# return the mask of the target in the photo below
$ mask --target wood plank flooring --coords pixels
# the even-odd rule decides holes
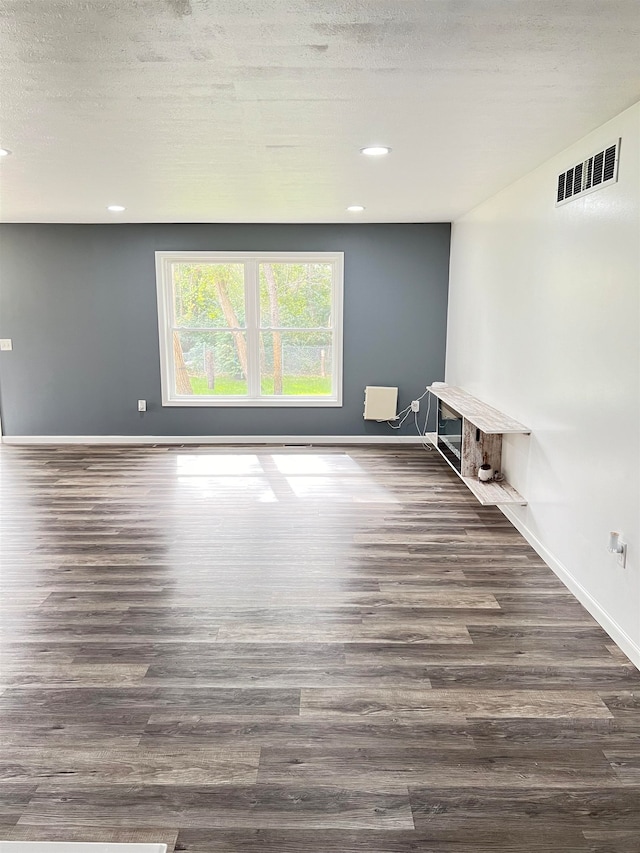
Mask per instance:
[[[640,675],[495,507],[481,507],[438,455],[420,448],[6,447],[0,448],[0,838],[10,840],[165,841],[170,850],[207,853],[634,853],[640,852]]]

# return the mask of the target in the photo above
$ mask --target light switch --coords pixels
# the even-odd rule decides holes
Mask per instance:
[[[12,349],[12,340],[10,339],[0,339],[0,351],[11,351]]]

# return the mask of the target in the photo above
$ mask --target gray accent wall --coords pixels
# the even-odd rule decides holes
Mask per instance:
[[[392,435],[390,427],[362,420],[365,385],[399,385],[401,406],[420,395],[428,384],[444,377],[450,224],[333,225],[166,224],[100,225],[8,224],[0,225],[0,337],[13,339],[13,352],[0,352],[0,403],[4,436],[57,435],[195,436],[202,435]],[[159,250],[260,251],[344,251],[344,367],[343,406],[338,408],[225,408],[161,407],[161,397],[154,252]],[[147,399],[148,413],[137,413],[137,399]]]

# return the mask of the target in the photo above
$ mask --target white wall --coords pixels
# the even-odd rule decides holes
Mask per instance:
[[[509,480],[528,499],[529,505],[506,513],[636,664],[640,666],[640,346],[640,107],[639,103],[460,219],[453,225],[446,379],[532,427],[532,435],[506,438],[502,465]],[[554,206],[557,174],[620,137],[622,141],[618,183],[559,207]],[[606,550],[610,530],[622,530],[628,544],[627,568],[623,570]]]

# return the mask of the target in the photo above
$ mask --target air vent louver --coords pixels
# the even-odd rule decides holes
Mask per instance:
[[[604,163],[603,182],[610,180],[614,177],[616,161],[616,146],[612,146],[606,150],[604,156]]]
[[[599,152],[594,158],[594,169],[593,186],[596,186],[602,183],[602,169],[604,158],[604,152]]]
[[[619,156],[621,140],[618,141],[586,159],[584,162],[574,165],[558,176],[556,199],[556,206],[566,203],[577,197],[594,191],[617,181]]]

